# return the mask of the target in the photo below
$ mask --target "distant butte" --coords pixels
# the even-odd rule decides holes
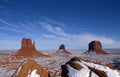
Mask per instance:
[[[70,52],[69,52],[65,49],[65,45],[63,44],[61,44],[58,51],[56,52],[59,53],[66,53],[70,54]]]
[[[43,56],[47,56],[42,53],[36,50],[35,45],[35,40],[33,43],[31,39],[27,38],[23,38],[21,43],[21,47],[15,55],[20,56],[33,56],[38,57],[38,56],[42,57]]]
[[[96,41],[91,41],[89,44],[88,51],[85,53],[90,53],[103,54],[108,54],[102,49],[102,45],[100,41],[98,41],[94,40]]]

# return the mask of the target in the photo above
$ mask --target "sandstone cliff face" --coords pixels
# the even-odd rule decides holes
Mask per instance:
[[[69,52],[65,49],[65,45],[63,44],[61,44],[58,51],[56,52],[59,53],[71,53]]]
[[[32,40],[28,38],[23,38],[21,44],[21,50],[26,50],[29,49],[27,50],[33,49],[31,50],[36,50],[35,47],[35,42],[32,43]]]
[[[50,77],[50,76],[47,70],[46,70],[42,67],[40,66],[42,65],[36,64],[38,63],[33,60],[27,60],[29,61],[25,62],[22,64],[21,65],[16,71],[13,75],[12,77]]]
[[[35,46],[35,42],[32,42],[32,40],[28,38],[23,38],[21,44],[21,49],[19,49],[17,53],[14,55],[21,56],[38,56],[36,57],[41,56],[46,56],[40,52],[36,50]]]
[[[89,43],[88,52],[95,52],[97,54],[105,54],[107,53],[103,50],[102,49],[102,45],[100,41],[93,41]]]

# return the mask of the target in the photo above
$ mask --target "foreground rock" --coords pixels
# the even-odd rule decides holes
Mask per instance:
[[[102,65],[89,62],[86,62],[82,60],[78,57],[75,57],[73,58],[64,65],[61,66],[62,70],[62,72],[61,77],[120,77],[120,73],[116,70],[111,69],[108,67]]]
[[[28,61],[22,64],[16,71],[13,75],[12,77],[50,77],[49,73],[48,72],[48,71],[43,68],[33,60],[28,60]]]
[[[93,41],[89,43],[88,51],[85,53],[90,53],[103,54],[108,54],[103,50],[102,49],[102,45],[100,41]]]
[[[35,56],[35,57],[39,56],[43,57],[41,56],[47,56],[42,53],[36,50],[35,46],[35,42],[32,42],[32,40],[28,38],[23,38],[21,44],[21,49],[19,49],[17,53],[14,55],[19,56]]]
[[[65,45],[63,44],[61,44],[58,51],[56,52],[59,53],[66,53],[70,54],[70,52],[69,52],[65,49]]]

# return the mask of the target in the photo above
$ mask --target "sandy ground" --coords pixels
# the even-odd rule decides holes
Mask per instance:
[[[45,53],[50,55],[50,57],[39,57],[35,58],[37,57],[31,58],[34,59],[38,64],[43,65],[41,66],[47,69],[51,72],[51,75],[59,75],[61,67],[61,65],[65,64],[70,59],[76,56],[79,57],[80,57],[85,60],[87,60],[98,63],[102,64],[106,65],[104,64],[112,63],[114,59],[119,57],[120,59],[120,50],[115,51],[113,50],[107,50],[108,54],[109,53],[111,54],[104,55],[88,54],[82,54],[86,51],[81,50],[83,51],[79,50],[72,50],[72,52],[71,50],[72,54],[60,54],[52,53],[55,51],[51,52],[45,52]],[[21,64],[29,58],[27,58],[23,57],[19,59],[12,56],[10,55],[14,52],[2,52],[4,51],[0,52],[0,77],[11,77],[15,71],[20,65]]]

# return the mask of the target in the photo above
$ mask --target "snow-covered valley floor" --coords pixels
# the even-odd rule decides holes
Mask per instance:
[[[43,57],[31,58],[33,59],[39,64],[46,68],[50,71],[51,71],[51,75],[54,75],[52,76],[56,75],[56,77],[59,77],[59,74],[61,70],[61,65],[65,64],[68,61],[72,58],[75,57],[80,57],[82,59],[97,63],[103,64],[104,65],[110,63],[112,63],[113,59],[117,57],[120,57],[120,54],[111,54],[103,55],[87,54],[83,54],[83,52],[81,51],[73,52],[72,50],[73,54],[56,54],[51,52],[47,52],[48,55],[49,53],[50,57]],[[11,57],[10,53],[8,56],[8,54],[6,55],[1,54],[0,57],[0,77],[11,77],[16,70],[21,64],[22,63],[28,59],[28,58],[23,57],[19,59],[14,58],[16,57]],[[86,63],[85,64],[90,66],[92,64],[89,64],[84,62],[82,63]],[[92,66],[95,67],[96,67],[96,65]],[[108,71],[107,69],[106,71]],[[111,75],[110,77],[112,77]]]

